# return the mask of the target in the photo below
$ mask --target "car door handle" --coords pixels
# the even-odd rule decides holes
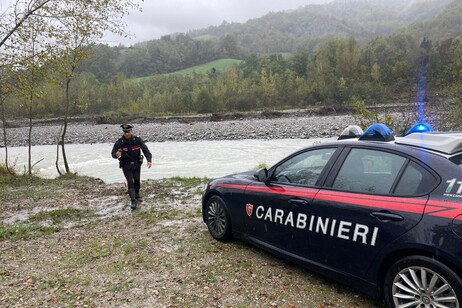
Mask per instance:
[[[399,215],[388,212],[380,211],[382,212],[372,212],[371,215],[377,218],[382,221],[401,221],[405,218]]]
[[[290,203],[297,206],[306,205],[310,204],[309,203],[309,202],[303,199],[290,199],[289,202]]]

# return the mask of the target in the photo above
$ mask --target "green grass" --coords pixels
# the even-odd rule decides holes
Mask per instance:
[[[160,180],[162,186],[167,186],[165,187],[172,186],[180,186],[188,188],[200,185],[205,182],[207,182],[207,179],[203,178],[195,177],[171,177],[173,178],[169,178]]]
[[[256,171],[263,168],[269,168],[268,164],[264,162],[260,163],[257,165],[252,169],[249,171]]]
[[[213,68],[215,68],[217,72],[223,72],[230,68],[231,66],[240,64],[242,62],[241,60],[231,59],[219,59],[221,60],[216,60],[205,64],[196,66],[171,73],[172,74],[178,74],[187,76],[191,75],[195,73],[200,74],[206,74],[211,72]]]
[[[164,75],[174,75],[176,74],[184,76],[190,76],[194,74],[194,73],[199,74],[209,74],[214,68],[218,72],[224,72],[234,65],[239,65],[243,60],[231,59],[220,59],[218,60],[212,61],[204,64],[188,68],[178,71],[170,73]],[[129,82],[141,82],[151,79],[151,75],[146,77],[142,77],[129,79]]]
[[[17,187],[31,185],[42,185],[50,183],[54,182],[53,181],[53,180],[41,178],[33,175],[32,176],[26,175],[22,175],[14,173],[12,174],[0,172],[0,187],[12,186]],[[4,166],[3,164],[3,168],[5,168]],[[2,166],[0,166],[1,170]]]
[[[14,166],[9,166],[9,168],[7,168],[6,164],[2,163],[4,164],[0,164],[0,174],[2,177],[5,176],[14,175],[16,174]]]
[[[170,210],[155,210],[139,212],[137,213],[138,217],[139,217],[146,221],[147,224],[151,224],[155,223],[159,221],[168,220],[176,220],[186,216],[187,217],[189,216],[182,211],[176,209],[172,209]]]
[[[15,241],[20,240],[25,240],[34,238],[39,237],[43,235],[51,234],[57,231],[57,229],[50,227],[34,225],[15,225],[11,226],[0,226],[0,241],[7,240],[11,240]]]
[[[64,221],[75,220],[79,220],[87,215],[86,211],[81,210],[73,208],[67,208],[65,209],[59,209],[51,211],[41,211],[29,219],[32,221],[38,221],[51,220],[54,224],[58,224]]]

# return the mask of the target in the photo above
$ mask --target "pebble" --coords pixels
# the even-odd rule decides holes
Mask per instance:
[[[263,119],[251,118],[232,120],[210,121],[193,121],[189,122],[181,121],[162,122],[142,121],[133,123],[134,127],[134,134],[139,136],[146,142],[186,141],[219,140],[262,139],[289,139],[300,138],[304,139],[313,138],[338,136],[345,127],[359,123],[358,119],[348,115],[331,115],[327,116],[293,116]],[[114,143],[122,134],[120,124],[98,124],[77,122],[68,124],[66,135],[66,144]],[[58,142],[61,126],[54,123],[45,125],[37,125],[32,127],[32,145],[54,145]],[[29,127],[15,127],[6,129],[8,147],[28,146]],[[0,139],[0,147],[5,146],[2,133]]]

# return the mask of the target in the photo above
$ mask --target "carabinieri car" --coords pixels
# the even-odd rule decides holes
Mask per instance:
[[[237,237],[357,289],[376,299],[384,299],[388,307],[460,307],[462,303],[462,166],[462,133],[446,133],[428,132],[422,124],[401,137],[395,136],[384,124],[375,124],[364,132],[357,126],[348,127],[338,140],[319,144],[295,152],[268,169],[232,175],[210,181],[207,185],[202,202],[203,218],[212,237],[221,242]]]

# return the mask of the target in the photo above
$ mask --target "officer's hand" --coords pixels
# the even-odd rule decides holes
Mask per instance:
[[[147,167],[150,168],[151,168],[152,164],[152,162],[147,162]]]
[[[116,152],[116,155],[119,159],[122,154],[122,151],[120,149]]]

